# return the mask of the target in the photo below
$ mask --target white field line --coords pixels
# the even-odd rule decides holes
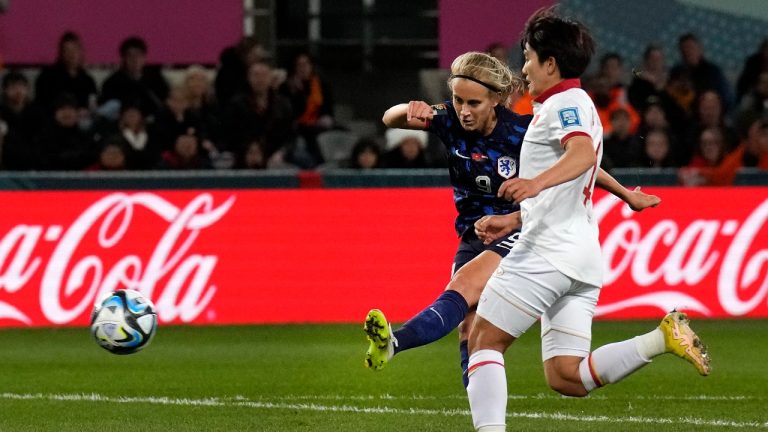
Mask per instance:
[[[470,412],[465,409],[405,409],[386,407],[362,407],[346,405],[322,405],[311,403],[276,403],[267,401],[251,400],[243,397],[227,398],[207,398],[199,399],[156,397],[152,396],[142,397],[116,397],[97,394],[36,394],[0,393],[0,399],[13,400],[37,400],[139,404],[149,404],[181,406],[232,407],[328,412],[341,412],[375,414],[470,416]],[[736,428],[761,428],[768,429],[768,422],[744,422],[722,419],[704,419],[691,417],[669,418],[657,417],[627,416],[613,417],[541,412],[509,412],[506,417],[563,421],[573,421],[622,424],[623,423],[632,423],[672,425],[717,426]]]
[[[413,401],[426,400],[467,400],[467,396],[458,394],[438,396],[434,395],[414,395],[396,396],[387,394],[375,395],[330,395],[292,395],[274,396],[268,399],[273,400],[337,400],[364,401],[409,400]],[[635,401],[648,400],[654,401],[658,400],[681,401],[739,401],[762,400],[767,398],[756,396],[734,395],[682,395],[678,396],[670,395],[649,395],[615,396],[609,397],[604,395],[592,394],[585,399],[600,400],[631,400]],[[551,393],[539,393],[531,395],[508,395],[508,400],[548,400],[571,399],[569,397]]]

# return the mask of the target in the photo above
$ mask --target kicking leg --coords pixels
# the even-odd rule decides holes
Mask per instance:
[[[366,366],[379,371],[396,354],[402,351],[431,343],[448,334],[463,321],[469,312],[470,306],[475,306],[486,282],[497,266],[501,258],[496,252],[484,251],[459,269],[454,275],[444,291],[435,301],[408,321],[400,328],[392,332],[388,323],[382,312],[375,309],[369,312],[364,329],[370,342],[369,350],[366,355]]]

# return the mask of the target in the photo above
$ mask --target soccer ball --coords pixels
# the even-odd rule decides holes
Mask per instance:
[[[129,354],[137,352],[149,344],[155,334],[157,326],[157,316],[156,309],[153,303],[136,290],[124,289],[105,294],[95,305],[91,317],[91,334],[99,345],[110,352],[116,354]]]

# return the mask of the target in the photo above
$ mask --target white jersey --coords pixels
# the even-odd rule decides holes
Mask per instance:
[[[595,286],[602,286],[602,262],[597,223],[593,214],[591,197],[602,155],[603,129],[594,105],[587,93],[582,90],[578,78],[563,81],[545,92],[534,100],[534,117],[525,135],[521,151],[519,178],[532,179],[555,164],[565,152],[563,145],[567,140],[575,136],[586,136],[591,138],[597,157],[597,164],[575,179],[544,190],[536,197],[526,199],[521,202],[522,229],[518,243],[520,247],[529,249],[543,258],[568,277]]]

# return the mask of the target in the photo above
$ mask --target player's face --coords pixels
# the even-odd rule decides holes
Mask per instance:
[[[498,98],[485,87],[475,82],[460,78],[454,78],[452,81],[453,99],[454,108],[462,126],[467,131],[478,132],[484,135],[490,134],[494,127],[496,118],[494,109],[498,102]]]
[[[537,52],[533,50],[529,44],[526,44],[524,51],[525,62],[522,69],[523,76],[528,82],[528,88],[532,97],[536,97],[549,88],[556,84],[558,80],[555,77],[556,68],[554,64],[554,59],[550,58],[541,62]]]

